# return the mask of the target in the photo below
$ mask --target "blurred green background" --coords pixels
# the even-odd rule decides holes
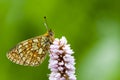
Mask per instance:
[[[9,50],[11,48],[21,41],[32,37],[40,35],[46,32],[46,29],[43,24],[44,20],[43,21],[43,16],[47,16],[47,20],[50,28],[54,30],[55,34],[55,37],[60,38],[63,36],[65,36],[70,44],[75,53],[73,56],[75,56],[76,62],[76,70],[77,80],[120,80],[120,1],[118,0],[0,0],[0,80],[48,80],[48,75],[50,72],[48,69],[48,63],[49,57],[45,60],[43,64],[37,67],[27,67],[18,65],[11,62],[6,58],[6,54]]]

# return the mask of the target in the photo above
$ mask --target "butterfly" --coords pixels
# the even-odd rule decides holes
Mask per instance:
[[[7,53],[7,58],[11,61],[17,64],[27,66],[37,66],[41,64],[44,60],[46,58],[48,51],[49,53],[49,48],[52,43],[53,43],[54,39],[54,34],[52,30],[47,28],[47,31],[45,34],[31,38],[23,41],[19,43],[12,49]],[[47,27],[47,25],[45,21],[45,26]],[[43,18],[46,20],[46,17]]]

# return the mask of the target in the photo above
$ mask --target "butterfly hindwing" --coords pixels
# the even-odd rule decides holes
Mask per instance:
[[[28,66],[36,66],[42,63],[44,59],[45,59],[49,49],[50,43],[48,39],[48,37],[41,35],[43,36],[39,36],[34,38],[29,39],[19,43],[18,45],[8,52],[7,56],[8,58],[9,59],[13,62],[17,64]]]

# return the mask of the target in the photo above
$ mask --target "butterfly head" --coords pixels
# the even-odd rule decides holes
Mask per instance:
[[[49,40],[51,44],[53,43],[54,39],[54,32],[50,29],[46,32],[48,33],[43,34],[47,37],[48,37]]]
[[[50,29],[51,30],[48,30],[49,37],[50,36],[54,36],[54,32]]]

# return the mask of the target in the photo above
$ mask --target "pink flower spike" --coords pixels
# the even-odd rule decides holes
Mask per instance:
[[[71,55],[74,53],[72,49],[71,49],[69,44],[67,44],[67,41],[65,37],[63,37],[60,39],[56,38],[53,43],[50,47],[50,53],[49,57],[50,55],[49,66],[48,68],[50,69],[51,73],[49,77],[49,80],[76,80],[75,69],[75,65],[74,67],[75,63],[75,60],[73,56]]]

